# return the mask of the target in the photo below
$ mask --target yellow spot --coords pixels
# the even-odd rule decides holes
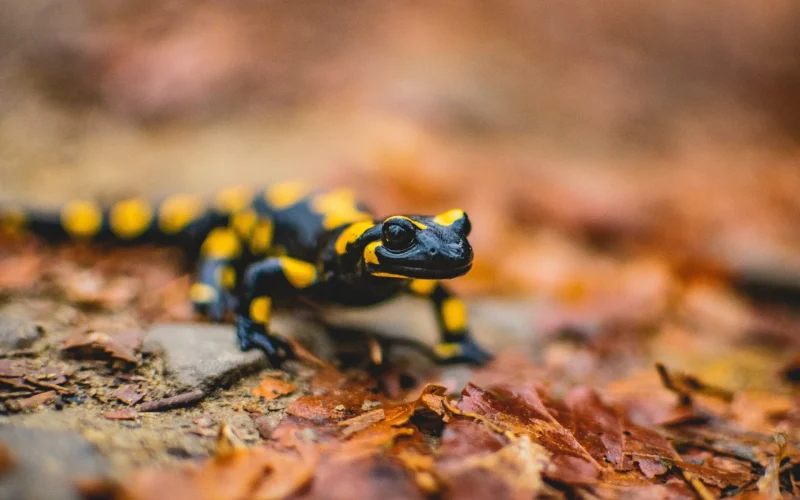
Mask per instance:
[[[415,279],[410,283],[409,287],[412,292],[418,295],[423,296],[427,296],[433,293],[436,288],[438,284],[438,280]]]
[[[253,254],[258,255],[265,253],[270,249],[273,237],[273,225],[272,221],[268,219],[265,219],[260,221],[253,231],[251,240],[250,241],[250,249]]]
[[[204,207],[202,200],[198,196],[184,195],[176,195],[166,199],[160,206],[159,215],[159,227],[162,232],[166,234],[174,234],[179,232],[195,220],[203,213]]]
[[[281,258],[281,266],[285,276],[292,286],[299,289],[309,287],[316,279],[317,273],[315,266],[309,263],[286,257]]]
[[[255,226],[258,221],[258,214],[252,209],[247,209],[234,213],[231,218],[230,225],[242,238],[250,238]]]
[[[237,257],[241,251],[241,245],[240,240],[233,230],[226,228],[215,228],[209,234],[202,244],[201,253],[207,257],[228,259]]]
[[[449,226],[458,220],[464,217],[465,215],[464,211],[460,209],[452,209],[448,211],[438,215],[434,217],[433,221],[437,224],[445,226]]]
[[[71,236],[85,238],[93,236],[100,231],[102,224],[102,211],[96,204],[88,201],[73,201],[66,204],[61,213],[61,221],[64,228]]]
[[[221,270],[221,274],[220,281],[223,286],[228,289],[233,289],[236,285],[237,277],[235,269],[230,267],[226,267]]]
[[[265,197],[269,204],[276,209],[284,209],[302,200],[305,195],[311,190],[306,184],[299,182],[286,182],[274,186],[266,190]]]
[[[371,264],[379,265],[379,261],[376,254],[376,248],[382,245],[380,241],[376,241],[368,244],[365,248],[363,253],[363,257],[365,262]]]
[[[0,214],[0,233],[9,236],[16,236],[22,233],[28,221],[28,218],[23,210],[15,208],[11,208],[9,209],[4,209]]]
[[[326,229],[332,229],[351,223],[361,221],[371,221],[372,219],[371,214],[361,211],[355,210],[348,212],[338,212],[326,215],[323,221],[323,227]]]
[[[416,227],[421,230],[423,230],[427,229],[427,226],[406,216],[396,215],[397,216],[392,216],[385,219],[384,223],[394,219],[403,219],[411,223]]]
[[[251,319],[256,322],[262,324],[268,323],[270,316],[272,303],[271,298],[264,296],[266,297],[260,297],[255,299],[251,302],[249,311]]]
[[[408,279],[408,276],[397,274],[385,272],[375,272],[370,274],[373,276],[379,277],[394,278],[399,278]]]
[[[347,245],[354,242],[365,232],[375,225],[371,222],[358,222],[348,227],[340,234],[335,243],[335,249],[338,255],[343,255],[346,251]]]
[[[149,203],[142,199],[129,199],[117,203],[112,207],[110,212],[109,223],[114,234],[123,239],[131,239],[139,236],[147,230],[153,217],[153,211]]]
[[[218,293],[216,289],[210,285],[202,283],[195,283],[190,288],[189,294],[191,302],[199,304],[207,304],[216,301],[218,298]]]
[[[357,208],[354,194],[351,190],[341,189],[320,195],[311,200],[310,206],[313,210],[323,216],[323,227],[326,229],[332,229],[348,223],[372,219],[368,213],[361,211]]]
[[[465,305],[460,299],[454,298],[447,298],[442,302],[441,309],[442,316],[445,328],[449,332],[457,332],[465,329],[467,322],[467,313]]]
[[[321,194],[312,199],[310,203],[313,210],[321,214],[343,210],[348,210],[355,207],[355,195],[350,189],[341,189]]]
[[[215,205],[218,210],[225,213],[232,213],[245,209],[250,203],[253,196],[251,189],[243,186],[238,186],[225,189],[217,193],[215,200]]]
[[[457,343],[441,343],[436,345],[434,349],[435,355],[440,359],[447,359],[455,357],[461,354],[461,346]]]

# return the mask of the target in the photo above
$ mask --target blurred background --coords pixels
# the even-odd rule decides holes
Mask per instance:
[[[601,289],[601,294],[636,288],[636,300],[659,294],[686,276],[723,277],[784,287],[800,284],[800,161],[800,4],[794,0],[641,2],[632,0],[453,1],[417,2],[242,0],[72,0],[0,1],[0,198],[54,204],[77,195],[108,199],[135,194],[157,196],[176,191],[208,192],[239,183],[258,185],[297,177],[353,187],[380,212],[431,211],[462,205],[474,221],[478,266],[458,287],[473,293],[541,293],[570,300]]]

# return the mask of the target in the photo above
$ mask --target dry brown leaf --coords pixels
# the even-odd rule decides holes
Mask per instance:
[[[112,410],[104,412],[103,416],[107,419],[112,420],[134,420],[138,418],[139,414],[137,410],[132,408],[122,408],[124,409]]]
[[[133,364],[137,364],[141,361],[137,354],[144,336],[144,332],[137,330],[127,330],[127,331],[111,334],[89,331],[74,335],[65,340],[62,347],[63,350],[75,353],[81,353],[87,356],[95,357],[99,355],[106,356]]]
[[[263,378],[258,386],[251,391],[253,395],[260,397],[265,401],[269,401],[284,395],[290,394],[296,390],[296,385],[292,383],[270,377]]]

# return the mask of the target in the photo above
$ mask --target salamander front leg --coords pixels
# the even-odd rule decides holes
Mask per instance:
[[[435,348],[435,353],[439,361],[443,363],[459,363],[463,362],[480,365],[484,364],[492,358],[491,354],[478,345],[469,333],[466,306],[460,299],[452,295],[445,287],[435,280],[417,280],[412,281],[409,287],[410,291],[418,296],[428,298],[434,306],[441,335],[441,341]]]
[[[292,356],[291,348],[285,339],[270,333],[269,325],[272,314],[272,306],[275,299],[287,298],[300,293],[317,282],[317,273],[314,264],[287,257],[269,258],[254,264],[246,271],[237,314],[236,331],[240,349],[245,350],[256,348],[263,350],[273,365],[278,366],[286,358]]]

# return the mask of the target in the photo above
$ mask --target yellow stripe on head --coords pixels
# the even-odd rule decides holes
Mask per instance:
[[[441,309],[442,317],[445,328],[448,332],[456,332],[464,330],[467,324],[467,313],[465,305],[460,299],[450,297],[446,299],[442,302]]]
[[[300,289],[305,288],[313,284],[317,277],[317,272],[315,266],[309,263],[287,257],[283,257],[279,260],[284,275],[294,288]]]
[[[63,227],[71,236],[81,238],[88,238],[97,234],[100,230],[102,226],[102,212],[99,206],[93,202],[85,201],[71,201],[65,205],[61,212],[61,222]]]
[[[371,264],[380,265],[376,252],[377,247],[381,246],[381,241],[376,241],[368,244],[365,248],[363,253],[363,257],[365,262]]]
[[[145,200],[137,198],[121,201],[114,204],[110,211],[109,222],[112,232],[121,239],[132,239],[137,237],[144,233],[148,229],[153,218],[153,211],[151,205]]]
[[[276,209],[283,209],[295,204],[303,199],[310,190],[310,189],[304,182],[291,182],[281,183],[267,189],[265,193],[265,197],[270,206]]]
[[[379,277],[392,278],[409,279],[408,276],[397,274],[385,272],[374,272],[376,273],[371,273],[372,276]]]
[[[218,210],[225,213],[232,213],[242,210],[248,206],[252,200],[253,196],[253,190],[244,186],[237,186],[235,187],[227,188],[217,193],[215,197],[215,205]]]
[[[335,249],[338,255],[342,255],[345,253],[348,245],[355,242],[362,234],[373,227],[375,225],[370,221],[366,221],[362,222],[357,222],[344,229],[335,242]]]
[[[416,227],[421,230],[423,230],[427,229],[427,226],[406,216],[398,215],[394,215],[396,216],[387,217],[389,218],[385,219],[384,223],[389,221],[393,219],[403,219],[411,223]]]
[[[228,259],[238,257],[241,252],[241,243],[239,238],[234,231],[228,228],[215,228],[209,234],[201,246],[201,252],[205,257]]]
[[[272,302],[271,297],[260,297],[255,299],[251,302],[249,310],[250,318],[254,321],[261,324],[265,324],[269,321],[270,317]]]
[[[199,196],[187,195],[176,195],[168,198],[161,204],[159,211],[159,229],[166,234],[174,234],[180,232],[188,225],[196,220],[204,212],[204,204]]]
[[[436,224],[447,226],[451,225],[458,220],[462,219],[465,215],[464,211],[460,209],[451,209],[451,210],[435,216],[433,220]]]
[[[269,219],[262,219],[256,226],[252,233],[252,236],[250,242],[250,249],[253,254],[258,255],[266,253],[270,248],[272,244],[274,229],[273,222]]]

